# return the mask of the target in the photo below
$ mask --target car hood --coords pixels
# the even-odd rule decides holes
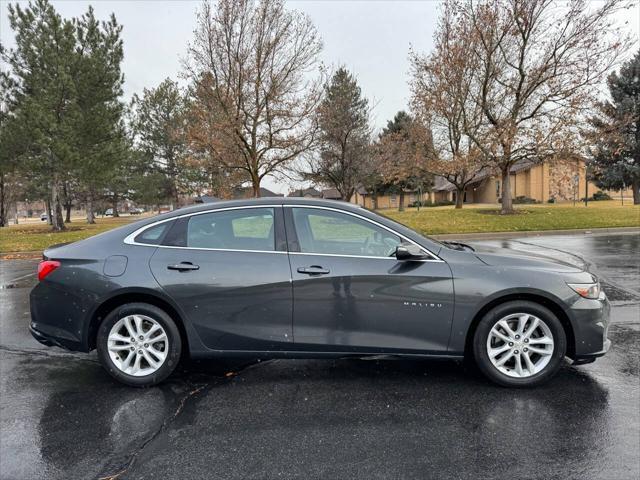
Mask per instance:
[[[582,272],[586,270],[584,262],[580,265],[574,263],[570,263],[566,260],[535,253],[504,248],[477,246],[474,245],[475,250],[474,255],[482,262],[490,266],[506,267],[525,268],[558,272],[575,273]]]

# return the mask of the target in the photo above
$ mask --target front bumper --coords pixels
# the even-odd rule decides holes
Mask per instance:
[[[589,363],[597,358],[606,354],[611,346],[611,342],[608,338],[608,331],[610,323],[610,313],[611,309],[610,304],[604,293],[603,292],[598,300],[592,300],[581,298],[575,302],[571,309],[573,319],[572,323],[575,337],[575,354],[572,356],[575,364]]]

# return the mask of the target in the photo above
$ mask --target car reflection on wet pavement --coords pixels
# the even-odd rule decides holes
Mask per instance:
[[[292,360],[189,363],[160,387],[143,390],[123,387],[102,371],[94,356],[43,348],[28,335],[28,293],[35,280],[33,273],[37,261],[1,261],[0,284],[13,287],[0,289],[0,478],[275,478],[519,478],[632,479],[640,475],[640,397],[639,374],[640,350],[640,234],[594,235],[541,237],[481,243],[555,256],[574,263],[584,262],[603,279],[604,288],[613,303],[612,350],[597,362],[579,367],[565,366],[551,382],[532,390],[510,390],[491,385],[470,367],[452,362],[405,360]]]

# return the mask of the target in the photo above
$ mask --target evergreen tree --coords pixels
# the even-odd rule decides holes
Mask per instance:
[[[75,127],[77,151],[73,169],[86,202],[87,219],[88,223],[94,223],[94,203],[98,195],[103,195],[126,157],[124,133],[121,123],[123,106],[120,100],[124,78],[121,72],[121,64],[123,57],[123,45],[120,36],[122,29],[113,15],[105,22],[99,22],[95,17],[93,8],[89,7],[87,13],[75,21],[77,41],[74,81],[78,113]],[[114,216],[118,208],[114,205]]]
[[[591,119],[593,129],[590,133],[594,141],[594,145],[590,150],[591,155],[590,168],[598,186],[604,189],[619,190],[632,185],[634,204],[640,204],[640,50],[634,57],[623,65],[618,73],[614,72],[609,76],[607,82],[611,99],[599,104],[599,115]]]
[[[18,165],[17,158],[19,154],[17,150],[18,146],[12,127],[15,106],[13,100],[13,93],[10,78],[6,72],[0,70],[0,227],[8,226],[8,212],[11,196],[11,191],[13,176],[17,169]],[[0,43],[0,59],[4,59],[4,48]]]
[[[185,145],[183,125],[186,111],[186,104],[185,97],[176,83],[167,78],[158,87],[150,89],[145,88],[141,97],[135,96],[132,101],[132,124],[137,147],[143,152],[150,161],[151,167],[165,176],[168,181],[162,182],[169,190],[167,196],[173,204],[173,208],[179,208],[179,195],[181,191],[181,173],[186,150]]]
[[[75,66],[75,28],[71,21],[62,19],[47,0],[33,0],[25,9],[18,5],[9,4],[9,23],[15,34],[16,47],[7,54],[7,61],[11,69],[12,79],[15,83],[15,99],[17,107],[13,123],[16,135],[23,140],[21,161],[26,168],[34,174],[32,180],[47,185],[49,201],[52,210],[51,221],[54,230],[63,230],[62,203],[63,181],[70,173],[75,142],[74,127],[77,123],[76,93],[73,78]]]
[[[370,136],[368,100],[363,95],[355,77],[341,66],[324,87],[324,95],[317,112],[317,118],[319,129],[319,158],[312,160],[309,171],[303,176],[317,183],[330,186],[338,190],[343,200],[349,201],[354,193],[357,186],[362,183],[369,169],[369,148]]]

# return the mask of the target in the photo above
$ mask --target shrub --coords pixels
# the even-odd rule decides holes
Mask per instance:
[[[514,204],[534,204],[539,203],[537,200],[524,196],[517,196],[513,201]]]
[[[409,204],[409,207],[431,207],[444,206],[453,205],[456,203],[452,201],[448,201],[444,200],[446,201],[438,201],[434,202],[426,201],[416,201]]]
[[[606,200],[610,200],[613,198],[606,193],[601,191],[596,191],[593,195],[590,200],[595,201]]]

